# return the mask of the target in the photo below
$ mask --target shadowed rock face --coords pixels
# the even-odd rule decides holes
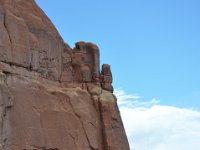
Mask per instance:
[[[113,92],[112,81],[112,74],[109,65],[103,65],[100,73],[99,49],[95,44],[83,42],[77,42],[74,48],[70,48],[63,40],[54,26],[48,18],[33,0],[0,0],[0,105],[0,150],[129,150],[129,146],[120,115],[115,96],[111,93]]]

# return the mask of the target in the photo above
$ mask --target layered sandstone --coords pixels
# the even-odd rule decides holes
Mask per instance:
[[[100,73],[99,49],[95,44],[83,42],[77,42],[74,48],[70,48],[63,40],[54,26],[48,18],[33,0],[0,0],[0,105],[0,150],[130,150],[116,101],[116,97],[112,94],[113,90],[112,83],[112,74],[109,65],[103,65]]]

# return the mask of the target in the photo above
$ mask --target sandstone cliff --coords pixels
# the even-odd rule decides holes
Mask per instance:
[[[0,0],[0,150],[129,150],[129,146],[120,115],[116,101],[116,97],[112,94],[113,90],[112,83],[112,74],[109,65],[103,65],[100,73],[99,52],[99,48],[95,45],[91,43],[81,42],[77,42],[74,48],[70,48],[63,40],[54,26],[48,18],[33,0]]]

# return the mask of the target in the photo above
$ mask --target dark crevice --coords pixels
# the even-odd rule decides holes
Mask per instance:
[[[33,53],[31,53],[31,57],[30,62],[28,69],[30,71],[32,71],[32,65],[33,57]]]
[[[97,128],[96,125],[91,122],[88,123],[90,124],[95,128]]]

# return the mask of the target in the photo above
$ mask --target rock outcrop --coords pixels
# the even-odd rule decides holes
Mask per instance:
[[[63,40],[54,26],[48,18],[33,0],[0,0],[0,150],[130,150],[117,104],[116,97],[112,94],[113,90],[112,83],[112,74],[109,65],[103,65],[100,73],[99,49],[95,44],[83,42],[79,42],[75,44],[75,48],[70,48]]]

